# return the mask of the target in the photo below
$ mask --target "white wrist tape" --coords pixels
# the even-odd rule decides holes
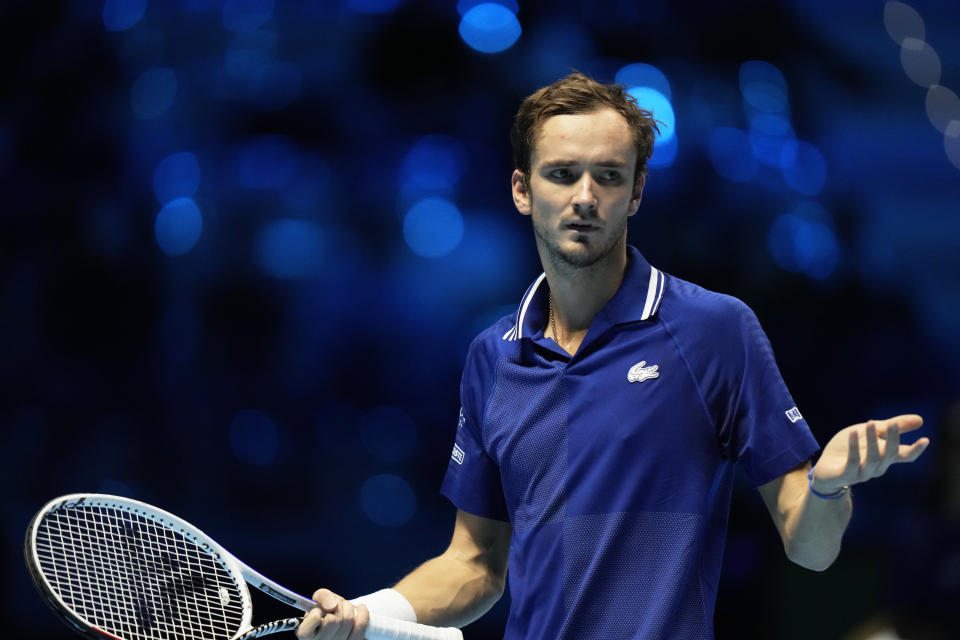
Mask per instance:
[[[383,589],[376,592],[353,599],[349,601],[356,606],[362,604],[366,605],[370,613],[382,616],[413,622],[417,622],[417,616],[410,602],[400,593],[392,589]]]

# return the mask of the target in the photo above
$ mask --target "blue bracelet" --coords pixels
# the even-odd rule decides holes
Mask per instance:
[[[831,494],[823,494],[815,490],[812,483],[812,478],[814,470],[813,466],[808,473],[808,485],[810,492],[821,499],[834,500],[844,497],[849,492],[849,487],[845,486],[836,492]]]

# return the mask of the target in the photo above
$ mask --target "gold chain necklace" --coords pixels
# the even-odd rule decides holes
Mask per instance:
[[[552,299],[552,294],[550,294],[549,299],[549,328],[553,335],[553,340],[559,345],[558,335],[554,318],[554,307]]]

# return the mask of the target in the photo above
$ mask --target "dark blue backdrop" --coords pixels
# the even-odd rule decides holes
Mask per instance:
[[[757,494],[743,481],[737,490],[717,615],[718,637],[854,638],[866,622],[888,616],[907,637],[940,637],[960,591],[960,335],[956,321],[960,287],[960,10],[941,2],[561,2],[481,3],[468,0],[109,0],[5,3],[0,13],[3,80],[0,107],[0,262],[3,497],[3,620],[15,638],[68,636],[30,588],[19,551],[28,519],[48,498],[71,491],[103,491],[140,498],[185,516],[261,571],[306,594],[322,583],[350,596],[380,588],[446,546],[454,510],[438,493],[457,418],[459,371],[471,336],[513,306],[539,270],[528,222],[511,207],[507,131],[520,98],[576,68],[604,81],[622,80],[667,125],[653,160],[640,213],[631,220],[630,238],[658,268],[740,298],[754,308],[772,340],[785,379],[821,442],[849,423],[909,411],[924,414],[933,445],[921,461],[855,491],[855,513],[840,561],[823,576],[789,566]],[[469,638],[497,637],[506,610],[505,603],[466,631]],[[258,604],[258,618],[284,611]]]

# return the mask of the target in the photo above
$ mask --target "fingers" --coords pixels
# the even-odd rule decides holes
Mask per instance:
[[[884,434],[889,426],[894,424],[898,426],[900,434],[920,428],[923,424],[923,418],[916,414],[904,414],[889,418],[885,420],[874,420],[878,425],[878,429],[881,434]]]
[[[915,414],[906,414],[883,420],[870,420],[865,423],[863,433],[865,442],[863,459],[860,470],[860,482],[883,475],[893,463],[914,462],[929,445],[929,438],[921,438],[911,445],[900,445],[900,433],[919,428],[923,423],[922,417]],[[855,440],[851,434],[850,444],[852,450],[855,446]],[[851,450],[848,469],[852,464],[853,453]]]
[[[356,612],[354,620],[353,628],[348,637],[348,640],[363,640],[366,628],[369,621],[369,612],[366,606],[362,604],[356,607]]]
[[[356,607],[348,601],[326,589],[318,589],[312,597],[319,606],[306,614],[297,630],[297,637],[301,640],[362,640],[369,617],[365,606]]]
[[[898,461],[900,436],[899,427],[897,423],[892,423],[886,428],[884,451],[879,466],[879,476],[886,472],[890,465]]]
[[[889,464],[915,461],[927,447],[930,442],[928,438],[920,438],[911,445],[900,445],[900,434],[920,428],[924,424],[921,416],[914,414],[905,414],[878,421],[878,431],[887,441],[888,448],[885,452],[885,458],[890,458]]]
[[[323,619],[323,612],[318,607],[306,613],[296,631],[296,636],[301,640],[309,640],[315,638]]]
[[[879,450],[877,427],[875,421],[871,420],[866,423],[865,430],[866,452],[862,467],[862,473],[864,480],[881,474],[877,472],[881,464],[881,456]]]
[[[910,446],[900,446],[900,458],[897,462],[913,462],[925,451],[930,442],[929,439],[924,437],[919,439]]]
[[[852,470],[859,476],[861,461],[859,439],[859,434],[855,429],[850,432],[848,443],[848,455],[846,471],[847,475]]]

